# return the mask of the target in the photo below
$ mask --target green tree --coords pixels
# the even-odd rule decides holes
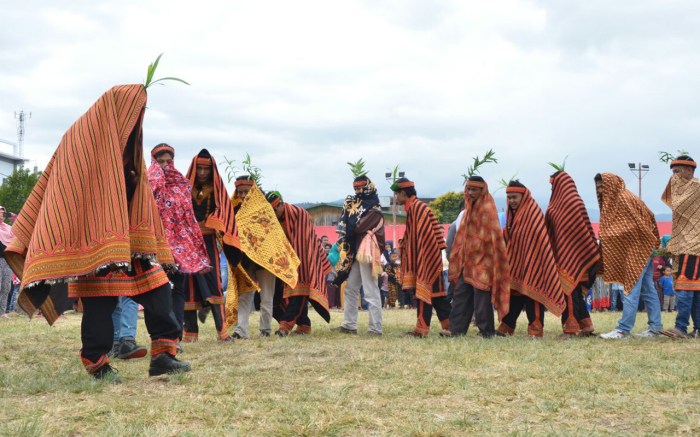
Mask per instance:
[[[30,170],[25,168],[21,168],[14,171],[9,177],[5,178],[0,187],[0,205],[5,207],[8,212],[18,213],[21,209],[36,183],[41,175],[41,172],[30,172]]]
[[[464,199],[464,193],[450,191],[438,197],[429,204],[439,223],[443,224],[448,223],[452,223],[457,217],[460,211],[460,204]]]

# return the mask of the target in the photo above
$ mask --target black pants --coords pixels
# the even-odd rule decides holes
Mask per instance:
[[[434,308],[438,318],[441,323],[443,329],[448,329],[450,315],[452,307],[446,296],[440,296],[436,297],[431,297],[431,305],[417,298],[417,323],[414,332],[424,335],[428,335],[430,329],[430,325]],[[438,280],[433,284],[433,293],[439,293],[442,276],[440,276]]]
[[[566,296],[566,307],[562,315],[561,319],[564,332],[570,334],[575,334],[581,329],[587,328],[593,326],[587,306],[584,299],[585,289],[581,283],[572,292],[570,296]]]
[[[224,306],[220,303],[215,305],[211,305],[211,312],[214,319],[216,330],[220,337],[224,335]],[[188,310],[184,312],[184,330],[188,333],[195,334],[199,333],[198,329],[197,310]]]
[[[95,363],[111,350],[112,346],[114,329],[111,316],[118,302],[118,297],[82,297],[83,313],[81,328],[81,335],[82,345],[81,356]],[[165,339],[174,340],[178,339],[180,331],[172,307],[171,286],[167,283],[155,289],[142,294],[130,297],[136,302],[143,306],[145,322],[151,340]]]
[[[528,335],[539,336],[543,336],[544,310],[544,306],[540,303],[526,296],[512,292],[510,299],[510,311],[503,319],[498,331],[508,335],[512,334],[516,327],[517,320],[524,307],[525,308],[529,324],[528,327]]]
[[[168,274],[168,277],[172,285],[172,299],[173,311],[178,324],[180,334],[178,338],[182,339],[182,333],[184,326],[184,317],[185,295],[185,282],[186,278],[184,274],[176,272]]]
[[[287,300],[285,312],[280,321],[280,328],[287,332],[291,331],[295,324],[301,327],[311,327],[311,322],[308,316],[308,296],[293,296],[285,300]]]
[[[458,283],[454,290],[452,302],[452,307],[449,318],[450,326],[450,330],[453,335],[463,335],[467,333],[473,315],[474,316],[481,335],[485,337],[491,337],[495,334],[493,305],[491,303],[491,293],[477,289],[471,285],[465,283],[461,277]]]

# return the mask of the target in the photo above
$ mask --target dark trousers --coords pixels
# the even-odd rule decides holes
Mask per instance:
[[[465,283],[461,277],[453,291],[452,306],[449,318],[450,331],[454,335],[465,335],[467,332],[473,316],[474,316],[481,335],[485,337],[492,337],[495,333],[493,307],[491,303],[491,293],[477,289],[471,285]]]
[[[114,329],[111,316],[118,302],[118,297],[89,297],[82,298],[83,314],[81,326],[81,337],[82,343],[81,356],[93,362],[97,362],[102,356],[107,354],[112,348]],[[165,339],[174,340],[178,339],[180,331],[172,309],[171,286],[167,283],[160,287],[142,294],[130,297],[136,302],[143,306],[145,322],[151,340]]]
[[[302,330],[310,328],[311,322],[308,316],[308,296],[293,296],[286,299],[287,302],[285,312],[280,321],[280,328],[287,332],[291,331],[295,324]]]
[[[446,296],[432,296],[430,304],[417,298],[417,323],[414,332],[423,335],[428,335],[433,311],[434,308],[443,329],[449,329],[449,318],[452,307]],[[440,291],[440,283],[442,280],[442,275],[436,281],[433,286],[433,292],[437,295]]]
[[[581,283],[577,288],[573,290],[570,296],[566,296],[566,307],[561,317],[563,332],[567,334],[577,334],[581,329],[589,328],[593,326],[587,306],[584,299],[584,289]]]
[[[524,307],[525,308],[529,324],[528,327],[528,335],[541,337],[543,334],[544,310],[544,306],[540,303],[526,296],[518,294],[517,295],[512,292],[510,299],[510,311],[503,319],[501,324],[498,329],[501,332],[509,335],[513,333],[516,327],[517,320]]]
[[[184,274],[176,272],[168,274],[168,277],[172,285],[172,300],[173,312],[178,323],[179,331],[180,331],[179,338],[182,339],[182,333],[184,326],[184,317],[185,295],[185,282],[186,278]]]
[[[224,323],[224,308],[223,304],[213,304],[210,306],[216,330],[220,337],[225,336]],[[188,310],[184,312],[184,331],[189,334],[198,334],[199,330],[197,316],[197,310]]]

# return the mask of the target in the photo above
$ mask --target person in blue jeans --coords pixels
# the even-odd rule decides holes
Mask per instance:
[[[697,223],[700,212],[697,207],[700,202],[700,180],[694,177],[696,163],[689,155],[682,155],[671,161],[670,166],[673,174],[665,190],[662,199],[673,211],[673,235],[667,246],[670,252],[676,256],[678,271],[675,281],[677,314],[674,328],[662,331],[664,335],[674,338],[686,338],[691,317],[695,325],[692,336],[697,336],[697,330],[700,319],[700,230]]]
[[[622,285],[614,283],[610,285],[611,295],[611,302],[610,311],[617,311],[618,300],[622,299],[624,295],[624,288]]]
[[[611,173],[601,173],[594,177],[597,195],[601,212],[599,234],[602,258],[601,271],[605,282],[622,284],[628,293],[623,296],[623,312],[616,328],[610,332],[599,336],[603,339],[620,339],[628,337],[635,323],[639,302],[643,302],[648,315],[648,328],[635,337],[657,337],[663,328],[661,321],[660,303],[653,279],[654,269],[652,253],[659,245],[659,233],[654,215],[639,197],[626,188],[623,178]]]
[[[138,304],[130,298],[125,296],[120,296],[116,307],[112,314],[112,318],[114,330],[113,345],[111,355],[120,359],[131,359],[144,357],[147,353],[147,348],[143,346],[138,345],[135,340],[138,316]]]
[[[663,328],[661,317],[661,310],[657,292],[653,280],[653,264],[650,257],[640,278],[627,295],[622,293],[623,310],[616,329],[607,334],[603,334],[599,337],[606,339],[615,339],[628,336],[635,324],[637,314],[637,310],[640,300],[644,302],[648,317],[648,330],[636,335],[638,337],[656,337]]]

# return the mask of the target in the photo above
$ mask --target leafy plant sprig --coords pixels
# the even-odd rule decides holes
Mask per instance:
[[[235,178],[238,171],[235,166],[235,160],[231,160],[224,156],[225,168],[226,169],[227,181],[229,183]]]
[[[354,162],[347,162],[350,168],[352,173],[355,178],[362,176],[365,176],[368,172],[368,171],[365,167],[365,162],[361,157],[358,161]]]
[[[674,156],[674,155],[666,151],[660,151],[658,152],[659,156],[659,161],[668,164],[670,161],[674,160],[676,156],[684,155],[688,155],[690,153],[687,151],[682,149],[678,149],[680,150],[677,150],[678,154]]]
[[[552,162],[548,162],[548,164],[556,170],[556,171],[561,172],[565,171],[566,160],[568,159],[568,154],[564,159],[564,160],[561,164],[557,164]]]
[[[496,163],[498,162],[495,156],[495,152],[490,148],[486,153],[482,159],[478,155],[473,158],[473,163],[468,168],[467,173],[462,175],[464,179],[465,184],[469,178],[479,173],[479,167],[480,167],[487,163]]]
[[[156,59],[153,63],[149,64],[147,71],[147,76],[145,81],[144,86],[147,90],[148,87],[157,83],[163,84],[162,82],[170,80],[175,81],[182,83],[186,85],[190,85],[189,83],[182,79],[174,77],[165,77],[154,80],[153,81],[153,77],[158,66],[160,60],[163,54],[162,52]]]
[[[400,178],[398,177],[399,171],[399,165],[397,164],[391,171],[391,177],[390,188],[393,192],[397,187],[397,180]]]
[[[500,186],[500,187],[495,190],[494,194],[499,191],[503,189],[507,188],[510,182],[516,179],[519,172],[516,172],[513,176],[508,179],[505,178],[501,178],[498,182]]]
[[[261,171],[261,169],[253,164],[250,155],[246,151],[246,156],[242,163],[243,167],[243,171],[252,177],[257,185],[261,188],[261,181],[263,178]]]

